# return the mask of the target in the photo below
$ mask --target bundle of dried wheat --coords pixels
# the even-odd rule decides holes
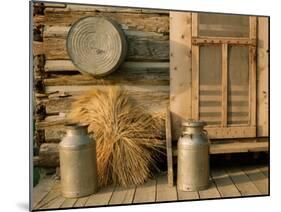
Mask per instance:
[[[69,115],[70,119],[76,122],[89,124],[88,132],[95,137],[97,145],[97,161],[99,184],[104,186],[112,183],[126,186],[132,184],[142,184],[151,176],[152,170],[156,168],[156,163],[158,152],[163,153],[163,143],[157,138],[163,126],[163,119],[157,117],[153,117],[145,112],[141,107],[131,102],[128,93],[122,89],[117,87],[113,87],[102,90],[89,91],[80,97],[72,106],[72,110]]]

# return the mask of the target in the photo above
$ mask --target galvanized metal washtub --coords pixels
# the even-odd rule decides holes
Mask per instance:
[[[72,124],[68,124],[67,127],[67,134],[62,140],[59,145],[60,164],[61,178],[61,189],[63,197],[71,198],[75,198],[89,195],[93,193],[97,190],[97,179],[96,156],[96,147],[95,143],[87,134],[87,125]]]
[[[190,120],[182,123],[183,129],[182,135],[179,139],[178,144],[178,158],[177,181],[177,186],[179,190],[186,191],[196,191],[200,190],[207,189],[209,185],[209,144],[207,135],[203,128],[206,124],[205,122],[199,121]]]

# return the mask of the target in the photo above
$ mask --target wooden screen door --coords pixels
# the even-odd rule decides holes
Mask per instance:
[[[193,119],[205,120],[208,124],[207,129],[210,138],[247,138],[256,136],[256,33],[257,17],[247,16],[200,13],[192,13],[192,65],[191,69],[192,81],[192,89],[191,94],[192,104],[191,106]]]

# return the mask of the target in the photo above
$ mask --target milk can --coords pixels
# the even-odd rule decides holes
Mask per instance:
[[[76,124],[67,125],[67,134],[62,140],[59,145],[60,162],[61,178],[61,188],[63,196],[69,198],[73,198],[85,196],[89,195],[95,192],[97,188],[97,182],[96,159],[96,151],[95,142],[91,140],[87,133],[87,126],[83,125]]]
[[[178,158],[177,181],[177,186],[179,190],[188,191],[193,191],[202,190],[208,188],[209,182],[209,144],[207,135],[203,128],[206,124],[205,122],[199,121],[190,120],[182,124],[183,128],[182,136],[178,139]]]

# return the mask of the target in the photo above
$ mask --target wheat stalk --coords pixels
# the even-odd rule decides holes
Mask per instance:
[[[132,102],[127,92],[119,87],[111,87],[103,90],[98,90],[88,91],[77,99],[72,105],[72,109],[69,115],[70,120],[89,125],[88,132],[93,136],[96,141],[97,153],[97,167],[99,183],[102,187],[109,184],[117,184],[125,186],[135,184],[135,185],[144,183],[148,178],[152,176],[152,171],[157,168],[156,162],[160,153],[163,153],[163,143],[157,138],[162,130],[164,121],[160,116],[153,117],[146,113],[142,107],[133,103]]]

